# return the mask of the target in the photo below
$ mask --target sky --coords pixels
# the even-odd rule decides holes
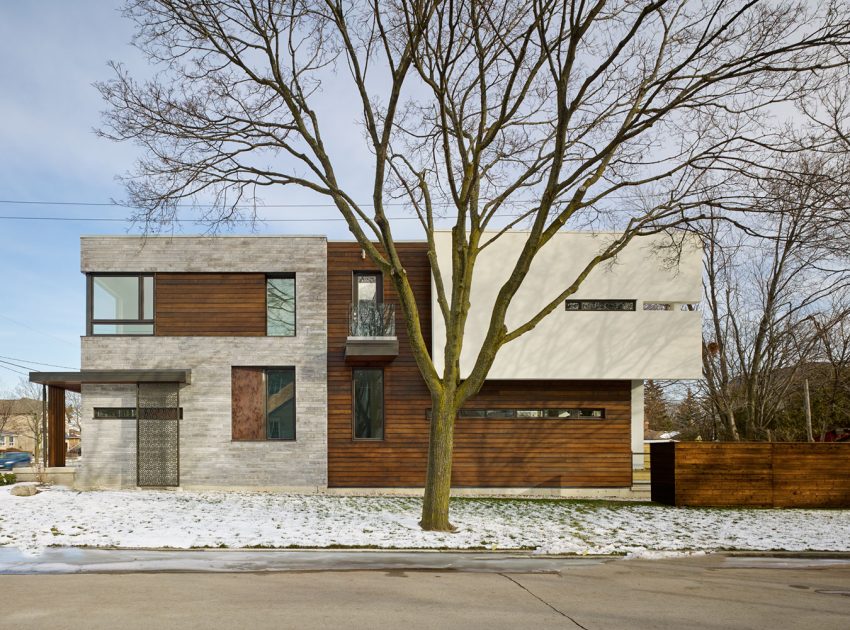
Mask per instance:
[[[0,2],[0,245],[0,397],[11,392],[30,369],[79,369],[80,337],[85,332],[85,282],[80,270],[79,236],[94,234],[126,234],[140,231],[124,220],[130,215],[128,208],[84,205],[78,203],[106,203],[126,197],[116,177],[128,171],[139,152],[135,147],[98,138],[92,130],[99,125],[104,104],[93,83],[110,79],[109,59],[123,63],[136,76],[150,76],[152,69],[142,54],[131,45],[133,25],[120,14],[121,2],[110,0],[41,0],[37,2]],[[341,159],[343,176],[363,199],[368,199],[369,161],[362,156],[362,132],[354,123],[356,110],[330,86],[320,106],[332,124],[333,149]],[[270,223],[253,228],[258,233],[324,234],[333,239],[351,238],[332,208],[268,208],[267,216],[299,221]],[[296,190],[269,191],[263,200],[268,204],[316,202]],[[400,222],[399,238],[418,238],[415,221]],[[203,233],[205,225],[181,224],[182,234]],[[249,233],[252,227],[243,224],[233,233]]]

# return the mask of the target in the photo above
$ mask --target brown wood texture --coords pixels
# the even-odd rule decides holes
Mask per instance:
[[[158,273],[155,279],[155,334],[159,336],[264,336],[266,332],[266,280],[264,274],[247,273]]]
[[[630,429],[630,383],[626,381],[489,381],[467,408],[560,407],[605,407],[607,417],[603,420],[522,419],[457,419],[452,484],[457,487],[622,487],[631,485]],[[424,484],[428,442],[430,395],[412,357],[404,322],[399,314],[397,296],[388,277],[383,280],[384,302],[396,304],[396,328],[399,340],[399,356],[391,362],[376,361],[375,365],[384,367],[385,399],[385,440],[376,442],[352,439],[352,367],[344,363],[353,272],[375,269],[369,260],[363,260],[357,243],[328,243],[328,474],[331,487],[419,487]],[[422,326],[428,346],[431,342],[430,271],[424,243],[400,243],[400,254],[421,310]]]
[[[672,485],[675,489],[673,501],[661,501],[681,506],[821,507],[850,507],[850,443],[674,443],[673,465],[656,468],[656,444],[652,451],[652,474],[653,498],[665,496],[663,488]]]
[[[64,467],[66,458],[65,437],[65,388],[49,385],[47,389],[47,430],[48,434],[46,440],[48,451],[48,467]]]
[[[264,369],[256,367],[232,367],[232,388],[231,392],[232,400],[232,440],[236,441],[245,440],[266,440],[265,395]]]

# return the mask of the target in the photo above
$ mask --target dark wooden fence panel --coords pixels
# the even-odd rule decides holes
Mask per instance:
[[[850,444],[790,443],[670,443],[651,445],[651,459],[652,499],[658,502],[680,506],[814,507],[850,507]]]
[[[773,444],[774,502],[775,507],[850,507],[850,443],[818,443],[782,444]]]
[[[671,442],[665,443],[651,443],[650,448],[651,498],[655,502],[671,505],[675,505],[675,443]]]

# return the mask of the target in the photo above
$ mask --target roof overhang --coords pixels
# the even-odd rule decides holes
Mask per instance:
[[[59,387],[67,390],[80,391],[81,384],[127,384],[150,383],[183,383],[187,384],[191,382],[191,369],[168,369],[164,370],[152,369],[145,370],[85,370],[74,372],[30,372],[29,377],[30,382]]]

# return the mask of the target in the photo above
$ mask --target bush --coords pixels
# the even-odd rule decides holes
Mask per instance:
[[[13,473],[0,473],[0,486],[9,485],[16,483],[16,475]]]

